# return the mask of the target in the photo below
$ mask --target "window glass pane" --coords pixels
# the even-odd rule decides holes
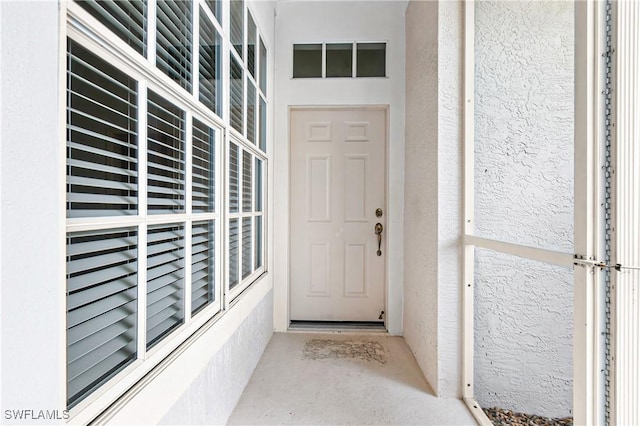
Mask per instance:
[[[209,304],[215,302],[215,223],[212,221],[204,221],[202,222],[194,222],[192,226],[192,299],[191,306],[192,314],[194,314]]]
[[[199,70],[199,100],[220,117],[222,113],[221,95],[222,91],[221,76],[221,38],[214,26],[209,20],[204,13],[200,13]]]
[[[259,269],[262,265],[262,216],[255,216],[255,248],[254,253],[255,251],[254,258],[254,270]]]
[[[210,128],[194,118],[193,123],[192,152],[192,206],[193,212],[212,212],[215,208],[215,130]]]
[[[77,2],[94,17],[120,38],[126,42],[139,53],[144,56],[146,53],[146,24],[147,2],[139,0],[119,1],[106,1],[85,0]]]
[[[229,192],[228,196],[229,208],[229,212],[234,213],[239,212],[239,172],[240,168],[239,163],[240,160],[239,155],[239,147],[231,142],[229,150]]]
[[[251,261],[252,255],[252,217],[245,217],[242,221],[242,277],[243,279],[249,276],[253,270]]]
[[[146,314],[147,324],[147,349],[152,347],[184,322],[184,227],[180,225],[157,225],[148,227],[147,244],[147,310]]]
[[[263,189],[262,182],[263,178],[262,165],[262,161],[256,157],[255,162],[255,183],[254,187],[255,195],[255,211],[260,212],[262,211],[262,193]]]
[[[192,71],[191,67],[192,57],[192,22],[191,1],[158,0],[157,5],[156,67],[158,68],[186,90],[191,92],[192,84]]]
[[[357,77],[386,77],[386,43],[357,43]]]
[[[243,156],[242,160],[243,166],[243,180],[242,189],[243,193],[242,197],[243,199],[243,212],[252,212],[252,157],[247,151],[243,151]]]
[[[257,129],[256,124],[256,90],[254,84],[247,77],[247,133],[246,137],[250,142],[255,144],[256,140],[256,133]]]
[[[239,283],[238,277],[239,245],[239,219],[229,219],[229,272],[228,270],[229,277],[229,288],[232,289]]]
[[[267,138],[267,119],[266,121],[267,113],[267,107],[265,101],[260,97],[259,125],[260,133],[260,137],[259,146],[262,151],[266,153],[267,146],[266,148]]]
[[[248,42],[247,47],[247,68],[250,74],[255,78],[256,53],[257,35],[257,30],[256,25],[251,14],[248,11],[248,31],[247,38]]]
[[[137,92],[137,82],[90,53],[72,40],[68,40],[67,71],[67,217],[130,215],[137,213]]]
[[[136,340],[137,314],[137,233],[134,228],[71,233],[67,238],[67,264],[66,268],[67,288],[67,388],[68,406],[72,407],[136,359],[137,344]]]
[[[353,63],[353,44],[326,44],[326,77],[352,77],[353,69],[352,63]]]
[[[305,78],[322,77],[322,44],[295,44],[293,52],[293,78]]]
[[[262,91],[266,96],[267,90],[267,50],[261,38],[260,40],[260,54],[259,52],[260,79],[259,86]]]
[[[244,4],[243,0],[231,0],[230,3],[231,36],[231,42],[237,53],[243,58],[244,29]]]
[[[221,23],[222,4],[222,0],[206,0],[206,2],[213,14],[216,19]]]
[[[153,214],[179,213],[184,211],[185,189],[185,112],[149,89],[148,96],[148,137],[147,141],[148,149],[147,155],[148,169],[148,213]]]
[[[241,65],[235,58],[233,54],[231,54],[230,63],[230,75],[231,79],[230,86],[230,112],[231,124],[234,129],[243,134],[244,107],[244,103],[243,70]]]

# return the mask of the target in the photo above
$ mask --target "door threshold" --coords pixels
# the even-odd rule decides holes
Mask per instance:
[[[383,321],[316,321],[294,320],[290,320],[289,330],[296,331],[368,331],[387,332]]]

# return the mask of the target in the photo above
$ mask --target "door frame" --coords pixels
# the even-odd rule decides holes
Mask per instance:
[[[347,105],[288,105],[287,110],[287,157],[278,161],[282,166],[286,161],[286,187],[282,188],[286,193],[286,204],[287,220],[286,231],[287,235],[282,237],[286,242],[286,247],[283,248],[283,256],[286,256],[286,274],[284,282],[274,281],[275,296],[274,311],[275,331],[288,331],[290,324],[290,306],[291,300],[290,295],[291,275],[290,271],[291,257],[290,249],[293,236],[291,232],[291,169],[290,164],[291,142],[291,120],[292,112],[303,110],[310,111],[345,110],[384,111],[386,119],[384,147],[385,163],[385,173],[384,177],[385,195],[384,209],[386,213],[386,230],[402,231],[402,227],[393,227],[393,221],[402,224],[402,218],[397,216],[394,211],[390,209],[389,198],[390,143],[390,106],[386,104],[352,104]],[[392,280],[390,274],[390,260],[393,256],[386,256],[385,263],[384,292],[384,302],[385,310],[384,321],[385,329],[397,329],[397,325],[390,325],[388,321],[392,321],[399,316],[401,322],[401,312],[395,312],[396,303],[389,303],[394,300],[402,300],[402,284],[400,280]],[[403,238],[387,238],[383,242],[388,254],[393,250],[397,253],[402,253]],[[391,234],[384,232],[387,236]]]

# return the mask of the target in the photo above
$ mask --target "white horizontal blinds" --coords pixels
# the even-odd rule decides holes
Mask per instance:
[[[157,0],[156,39],[156,67],[177,82],[181,87],[190,92],[192,87],[192,9],[192,2],[183,0]]]
[[[200,16],[199,64],[199,99],[203,103],[210,109],[219,116],[222,116],[221,94],[222,90],[221,77],[221,38],[214,26],[205,13],[201,11]]]
[[[215,18],[221,23],[222,9],[222,0],[206,0],[206,3],[209,7]]]
[[[244,0],[230,0],[230,30],[231,44],[242,59],[243,56],[244,30]]]
[[[192,226],[192,288],[191,306],[192,314],[194,314],[215,300],[215,227],[213,221],[204,221],[200,222],[194,222]]]
[[[148,94],[147,119],[148,125],[147,132],[148,136],[147,140],[148,188],[148,213],[152,214],[173,213],[179,213],[185,211],[185,112],[149,89]]]
[[[147,349],[151,348],[174,329],[183,323],[185,315],[184,308],[184,258],[185,254],[183,225],[165,225],[148,226],[147,241],[147,310],[146,314],[147,322]]]
[[[70,408],[99,386],[136,359],[137,277],[137,232],[129,228],[71,233],[67,237],[67,401]]]
[[[193,120],[192,143],[192,208],[193,212],[214,212],[215,206],[215,130],[207,126],[195,118]]]
[[[247,118],[247,132],[246,136],[248,140],[252,143],[256,144],[256,130],[257,132],[256,123],[256,90],[254,85],[247,76],[247,112],[246,110]]]
[[[242,212],[252,212],[252,155],[247,151],[243,150],[242,161]]]
[[[252,217],[244,217],[242,220],[242,278],[244,279],[250,275],[253,270],[253,266],[251,261],[252,257]]]
[[[146,55],[147,5],[147,1],[133,0],[126,1],[114,0],[83,0],[77,2],[94,17],[120,38],[126,42],[139,53],[144,56]]]
[[[133,215],[137,213],[137,92],[137,82],[72,41],[68,39],[67,48],[67,216],[71,218],[98,216]]]
[[[261,91],[266,95],[267,93],[267,50],[261,37],[260,39],[259,58],[259,86]]]
[[[243,70],[241,65],[235,58],[233,54],[230,54],[230,123],[234,129],[243,134],[244,108],[244,103]]]
[[[256,55],[257,51],[256,47],[257,43],[257,28],[251,13],[247,12],[248,19],[247,28],[247,70],[255,79],[256,75]]]
[[[240,239],[239,230],[239,219],[234,218],[229,220],[229,249],[228,253],[229,263],[228,277],[229,281],[229,290],[233,289],[239,282],[239,237]]]
[[[262,228],[262,216],[255,216],[255,233],[254,256],[254,270],[259,269],[262,265],[262,241],[263,237]]]
[[[267,110],[266,103],[260,95],[259,104],[259,148],[264,152],[266,152],[267,146]]]
[[[239,211],[239,202],[240,204],[239,195],[240,163],[239,165],[240,159],[239,148],[235,143],[230,143],[229,150],[229,191],[228,193],[229,213],[235,213]]]

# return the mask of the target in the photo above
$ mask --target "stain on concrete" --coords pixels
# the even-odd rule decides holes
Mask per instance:
[[[303,352],[303,359],[319,360],[324,359],[355,359],[369,362],[373,361],[383,365],[387,363],[387,349],[379,342],[371,340],[361,340],[363,339],[351,340],[315,339],[311,339],[305,342],[305,346]]]

